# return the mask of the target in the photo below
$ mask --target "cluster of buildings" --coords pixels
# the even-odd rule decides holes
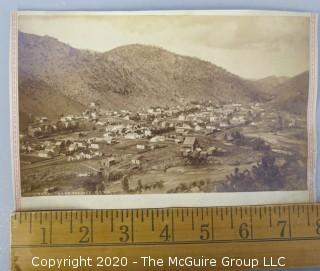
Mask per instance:
[[[21,142],[21,154],[43,158],[51,158],[61,155],[67,156],[67,161],[73,161],[98,158],[105,154],[101,150],[102,144],[112,145],[117,143],[121,140],[132,140],[147,139],[149,143],[136,145],[137,150],[144,150],[155,149],[157,143],[172,142],[182,145],[181,150],[184,155],[198,149],[197,135],[204,135],[243,125],[256,125],[258,118],[271,118],[271,122],[286,122],[274,112],[266,113],[259,103],[243,105],[239,103],[233,103],[221,105],[214,105],[210,102],[190,103],[184,106],[164,107],[153,107],[133,113],[127,110],[102,110],[97,104],[93,103],[81,114],[64,116],[53,122],[44,116],[28,126],[27,134]],[[57,139],[60,135],[78,132],[77,138],[76,136],[61,140]],[[288,125],[294,126],[298,120],[292,118]],[[207,154],[217,150],[206,150]]]
[[[108,111],[100,109],[93,103],[81,115],[70,115],[61,117],[58,121],[53,122],[44,116],[28,126],[28,136],[36,138],[54,135],[63,132],[81,130],[95,127],[100,130],[105,128],[105,133],[109,136],[123,136],[128,139],[135,139],[152,136],[152,134],[160,134],[174,129],[178,133],[182,133],[188,131],[198,132],[203,130],[207,130],[211,131],[215,129],[224,128],[250,123],[257,114],[263,112],[263,110],[258,103],[247,106],[240,104],[228,104],[219,106],[215,106],[210,103],[204,104],[189,104],[184,106],[166,107],[154,107],[134,113],[127,110],[112,111]]]
[[[103,154],[100,150],[100,145],[96,142],[94,138],[87,140],[75,140],[71,138],[70,139],[58,140],[50,140],[38,142],[39,143],[26,141],[20,144],[20,152],[26,156],[44,158],[53,158],[59,156],[67,156],[67,161],[81,160],[86,159],[92,159],[98,157],[102,157]]]

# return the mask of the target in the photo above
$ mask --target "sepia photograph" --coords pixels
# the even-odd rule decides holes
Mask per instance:
[[[23,12],[17,16],[17,110],[19,151],[17,181],[21,197],[81,195],[117,195],[252,192],[277,191],[309,191],[313,190],[314,112],[315,88],[311,87],[312,60],[312,18],[310,14],[259,12],[220,12],[96,13],[77,13]]]

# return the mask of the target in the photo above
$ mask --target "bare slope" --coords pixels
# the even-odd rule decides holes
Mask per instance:
[[[281,84],[277,87],[278,95],[274,100],[269,103],[269,105],[276,109],[288,111],[292,113],[298,114],[302,114],[306,115],[307,109],[308,96],[309,82],[309,73],[310,72],[306,71],[287,80]]]
[[[183,98],[188,101],[195,100],[207,100],[227,102],[232,101],[238,102],[263,101],[263,96],[250,81],[241,78],[211,63],[194,58],[178,55],[157,47],[135,44],[119,47],[104,53],[76,49],[53,38],[46,36],[40,36],[19,32],[19,78],[20,110],[28,114],[55,116],[62,113],[71,112],[80,110],[92,101],[99,101],[103,107],[113,109],[123,108],[134,110],[151,105],[171,105],[176,104]]]
[[[277,88],[291,77],[281,76],[273,76],[275,75],[266,77],[256,80],[253,81],[253,84],[258,88],[266,95],[270,98],[272,98],[277,97],[279,93]]]

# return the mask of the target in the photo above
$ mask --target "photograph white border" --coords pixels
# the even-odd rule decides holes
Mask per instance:
[[[15,210],[62,209],[80,209],[145,208],[178,207],[223,206],[269,204],[281,204],[315,202],[315,197],[316,143],[316,111],[317,89],[317,74],[318,56],[317,52],[318,44],[317,32],[318,26],[318,15],[314,13],[250,10],[202,10],[172,11],[165,10],[161,11],[88,11],[16,11],[11,14],[10,60],[11,136],[12,170],[14,188]],[[19,116],[18,93],[18,15],[240,15],[262,15],[270,16],[274,15],[291,16],[306,16],[310,17],[310,61],[309,84],[308,109],[307,117],[308,121],[308,174],[307,178],[308,190],[304,191],[286,191],[219,193],[196,193],[162,194],[122,195],[73,195],[21,197],[19,140]]]
[[[278,191],[267,192],[246,192],[224,193],[190,193],[168,194],[116,195],[92,195],[70,196],[48,196],[26,197],[22,197],[21,204],[24,210],[33,210],[80,209],[121,209],[154,208],[177,207],[198,207],[221,206],[257,205],[272,204],[309,203],[309,191],[290,191],[286,192]]]

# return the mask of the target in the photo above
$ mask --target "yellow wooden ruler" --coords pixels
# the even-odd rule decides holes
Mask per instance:
[[[11,245],[12,269],[16,271],[41,270],[236,270],[264,269],[310,266],[320,267],[320,204],[299,205],[292,205],[192,208],[141,209],[127,210],[93,210],[16,212],[12,216],[12,241]]]

